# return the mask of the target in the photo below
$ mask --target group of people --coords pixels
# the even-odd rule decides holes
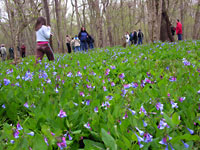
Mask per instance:
[[[5,48],[5,44],[1,44],[0,47],[0,56],[3,62],[4,61],[7,59],[9,53],[9,58],[12,59],[14,59],[14,48],[12,46],[10,47],[8,53],[6,47]],[[22,47],[17,46],[18,51],[23,59],[26,55],[26,47],[24,43],[20,46]]]
[[[127,31],[124,37],[125,37],[125,39],[126,45],[130,45],[129,46],[134,44],[135,45],[142,45],[143,43],[144,34],[143,33],[141,30],[140,28],[138,32],[135,30],[129,34]]]
[[[178,18],[176,21],[177,26],[176,24],[176,29],[175,27],[171,25],[171,32],[173,37],[175,34],[176,33],[178,37],[178,41],[181,41],[182,39],[182,33],[183,35],[182,29],[182,25],[180,21],[179,20]]]
[[[86,51],[87,53],[88,49],[94,49],[94,40],[91,35],[89,35],[84,27],[82,27],[80,32],[77,37],[77,35],[74,36],[76,37],[72,38],[68,35],[66,35],[66,44],[68,51],[68,53],[71,53],[71,50],[72,48],[74,52],[82,51],[82,52]]]

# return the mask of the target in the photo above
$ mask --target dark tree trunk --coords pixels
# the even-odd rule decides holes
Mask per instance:
[[[167,41],[174,42],[174,37],[172,36],[171,29],[171,25],[168,14],[167,13],[165,2],[165,0],[162,0],[162,13],[161,20],[160,35],[160,39],[162,42]]]

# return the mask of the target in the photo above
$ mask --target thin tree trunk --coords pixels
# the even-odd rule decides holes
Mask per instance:
[[[198,0],[197,8],[195,16],[195,20],[193,28],[193,39],[198,39],[198,35],[200,31],[200,0]]]

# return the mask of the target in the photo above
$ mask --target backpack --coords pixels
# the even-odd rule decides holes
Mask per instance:
[[[143,38],[143,33],[140,31],[139,30],[138,37],[139,38]]]
[[[87,41],[88,34],[85,32],[81,32],[80,40],[83,41]]]
[[[130,41],[133,41],[134,34],[132,33],[130,33],[129,37],[130,35]]]

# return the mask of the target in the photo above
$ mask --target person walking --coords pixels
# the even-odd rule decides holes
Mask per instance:
[[[142,29],[139,29],[138,34],[138,45],[142,45],[143,43],[143,38],[144,36],[141,30]]]
[[[88,34],[87,41],[89,48],[90,49],[94,49],[94,40],[91,35]]]
[[[126,32],[125,37],[126,42],[126,46],[130,46],[130,37],[128,32]]]
[[[137,32],[138,31],[134,30],[133,35],[133,39],[134,45],[137,45],[138,35],[137,36]]]
[[[45,53],[47,56],[49,61],[53,61],[54,60],[54,56],[53,51],[49,43],[49,41],[51,34],[51,27],[47,25],[46,20],[44,17],[39,17],[37,20],[36,25],[35,23],[36,39],[37,44],[36,49],[36,63],[38,63],[38,59],[42,60]]]
[[[7,57],[7,52],[5,46],[5,44],[2,44],[1,47],[0,52],[1,50],[2,61],[5,61]]]
[[[10,47],[9,50],[10,59],[14,59],[14,48],[12,47]]]
[[[71,37],[68,35],[66,35],[66,44],[68,51],[68,53],[71,53]]]
[[[21,54],[22,58],[24,58],[26,54],[26,47],[24,43],[23,43],[21,47]]]
[[[79,31],[78,38],[80,39],[80,43],[81,51],[86,51],[87,53],[88,49],[88,43],[87,42],[88,34],[85,28],[86,27],[82,27],[80,33]]]
[[[134,43],[134,38],[133,40],[134,34],[134,32],[131,32],[129,36],[130,36],[130,42],[132,46]]]
[[[179,20],[178,18],[176,22],[177,24],[176,29],[176,33],[178,37],[178,40],[181,41],[182,39],[182,25]]]
[[[74,45],[74,52],[76,52],[80,51],[80,41],[77,35],[75,35],[75,36],[71,43]]]

